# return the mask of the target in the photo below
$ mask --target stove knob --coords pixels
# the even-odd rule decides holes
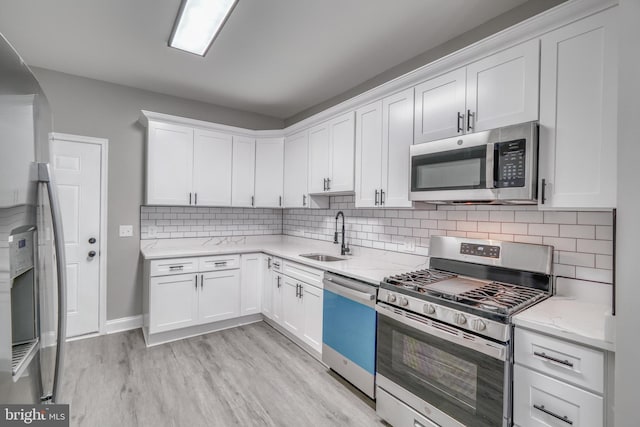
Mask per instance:
[[[399,302],[401,306],[408,306],[409,302],[407,298],[403,297],[400,297]]]
[[[390,293],[389,295],[388,293],[387,300],[388,302],[392,303],[396,302],[396,297],[395,295]]]
[[[480,319],[475,319],[472,323],[472,329],[476,331],[482,331],[486,329],[486,324]]]
[[[430,315],[434,314],[436,310],[434,306],[431,304],[424,304],[423,308],[423,312],[428,315]]]
[[[456,313],[454,317],[454,322],[458,325],[463,325],[465,324],[467,320],[465,316],[464,315],[460,313]]]

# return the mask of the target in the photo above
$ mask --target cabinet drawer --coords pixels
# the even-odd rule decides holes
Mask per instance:
[[[514,424],[525,427],[566,427],[570,426],[591,427],[600,427],[604,424],[603,398],[589,392],[570,385],[524,367],[516,365],[514,372]]]
[[[162,276],[180,274],[194,273],[198,271],[198,258],[175,258],[173,259],[153,260],[150,264],[150,276]]]
[[[514,357],[515,363],[533,368],[543,373],[599,393],[604,393],[604,352],[580,345],[519,328],[516,328],[514,341],[515,345],[515,352]]]
[[[215,256],[203,257],[199,258],[199,271],[201,272],[222,270],[235,269],[239,268],[240,263],[240,259],[239,255],[221,255]]]
[[[300,264],[285,260],[283,260],[282,269],[283,274],[323,289],[323,285],[322,281],[324,276],[324,271],[320,270]]]

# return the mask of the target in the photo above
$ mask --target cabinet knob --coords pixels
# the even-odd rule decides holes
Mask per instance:
[[[96,251],[92,251],[94,250],[88,252],[88,257],[90,258],[94,258],[96,255],[97,254]]]
[[[90,238],[89,238],[88,242],[91,244],[95,244],[96,242],[96,238],[92,237]]]

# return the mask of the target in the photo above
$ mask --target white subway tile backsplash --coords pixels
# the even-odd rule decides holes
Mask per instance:
[[[330,209],[271,209],[180,207],[142,207],[140,213],[141,239],[149,239],[149,226],[156,226],[156,238],[165,238],[277,234],[284,234],[328,241],[332,241],[337,210],[344,210],[347,239],[351,245],[406,252],[405,242],[409,239],[415,240],[416,248],[412,253],[428,254],[429,236],[443,235],[538,244],[549,244],[555,246],[554,263],[554,274],[591,280],[611,281],[612,257],[612,216],[610,212],[538,211],[536,206],[513,206],[469,205],[460,206],[438,205],[437,210],[405,209],[355,209],[353,196],[330,197]]]

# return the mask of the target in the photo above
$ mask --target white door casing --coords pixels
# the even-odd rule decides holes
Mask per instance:
[[[102,332],[106,318],[106,294],[105,290],[106,270],[106,140],[62,134],[51,134],[51,163],[55,176],[60,199],[66,251],[68,286],[67,295],[68,315],[67,337],[71,337]]]

